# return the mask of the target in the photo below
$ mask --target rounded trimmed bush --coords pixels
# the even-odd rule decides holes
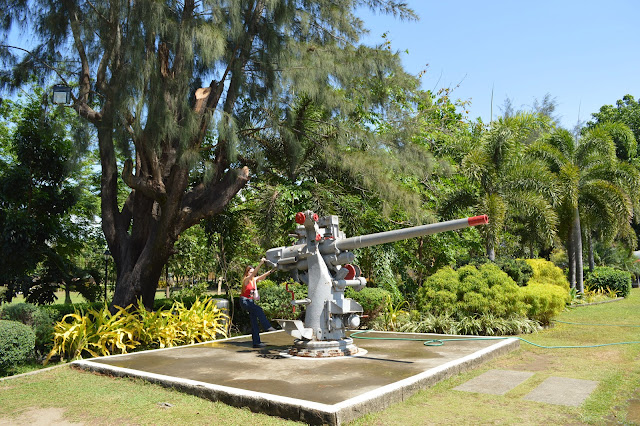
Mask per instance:
[[[557,267],[553,262],[542,259],[525,259],[526,263],[532,267],[533,271],[533,276],[528,280],[528,285],[537,284],[546,284],[559,286],[569,292],[569,283],[561,268]]]
[[[606,291],[608,289],[615,291],[619,297],[627,297],[631,291],[632,283],[632,276],[630,272],[610,267],[596,267],[593,273],[590,273],[585,280],[585,285],[592,290],[597,290],[595,289]]]
[[[419,291],[417,300],[420,311],[431,313],[435,315],[452,314],[459,316],[473,316],[491,314],[498,317],[504,318],[516,315],[525,315],[528,306],[521,300],[520,289],[512,279],[496,265],[487,263],[477,268],[472,265],[465,266],[456,271],[449,267],[442,268],[427,279]]]
[[[48,352],[51,348],[53,340],[53,320],[50,314],[51,309],[47,307],[41,307],[28,303],[18,303],[3,307],[0,311],[0,319],[20,322],[24,324],[32,327],[36,335],[36,348],[40,353]]]
[[[19,322],[15,321],[0,320],[0,371],[7,371],[12,368],[27,361],[34,351],[36,336],[32,329],[28,326]]]
[[[568,292],[559,286],[544,284],[538,284],[534,283],[522,288],[521,292],[524,302],[529,306],[527,314],[528,318],[536,320],[544,324],[549,324],[552,318],[556,316],[565,309],[565,305],[571,300]]]

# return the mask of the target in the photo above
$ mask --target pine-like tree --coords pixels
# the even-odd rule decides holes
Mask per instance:
[[[337,89],[347,87],[362,76],[384,74],[384,68],[398,65],[397,57],[379,49],[356,46],[364,25],[353,13],[362,5],[411,19],[414,14],[403,5],[392,0],[287,0],[201,0],[170,1],[0,0],[0,6],[8,14],[3,22],[5,34],[11,22],[22,22],[26,17],[35,19],[29,29],[36,34],[41,44],[22,50],[1,46],[0,56],[16,65],[2,73],[3,80],[17,86],[24,80],[26,71],[47,70],[74,87],[72,107],[96,128],[102,170],[101,191],[102,227],[118,273],[113,305],[126,306],[141,297],[146,307],[151,309],[159,277],[181,232],[222,210],[249,180],[252,146],[259,146],[253,135],[278,130],[289,105],[304,94],[336,116],[350,114],[343,107],[353,107]],[[131,190],[124,203],[118,201],[118,174]],[[127,158],[123,165],[118,162],[119,154]],[[29,50],[21,59],[13,55]]]

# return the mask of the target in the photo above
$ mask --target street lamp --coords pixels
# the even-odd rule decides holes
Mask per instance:
[[[67,86],[63,85],[54,85],[52,91],[53,89],[53,103],[58,104],[67,104],[71,103],[71,88]]]
[[[103,254],[105,262],[105,270],[104,291],[104,297],[105,303],[107,300],[107,288],[108,268],[108,264],[109,258],[111,255],[109,249],[106,249]]]

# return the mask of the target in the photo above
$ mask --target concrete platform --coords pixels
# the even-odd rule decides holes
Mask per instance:
[[[293,342],[292,337],[282,331],[262,333],[262,341],[269,345],[263,349],[252,349],[250,335],[200,344],[77,361],[72,364],[80,368],[118,376],[138,377],[202,397],[255,411],[312,424],[325,424],[338,425],[405,399],[417,391],[458,373],[471,369],[488,360],[517,348],[519,343],[518,339],[462,341],[445,341],[459,336],[374,332],[366,333],[367,337],[430,339],[445,339],[444,346],[428,347],[418,341],[354,339],[356,345],[368,352],[363,356],[323,359],[302,359],[282,356]]]

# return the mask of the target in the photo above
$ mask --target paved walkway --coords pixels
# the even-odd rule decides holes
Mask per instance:
[[[551,376],[522,398],[528,400],[558,405],[573,406],[580,406],[597,387],[598,382],[594,381]],[[535,375],[535,373],[519,371],[494,369],[486,372],[458,386],[453,390],[498,395],[504,395]]]

